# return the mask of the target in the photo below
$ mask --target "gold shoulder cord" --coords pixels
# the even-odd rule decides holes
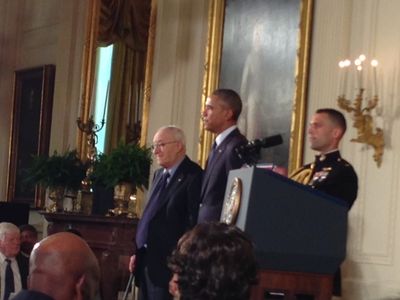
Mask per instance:
[[[315,164],[313,162],[310,167],[311,168],[305,168],[303,167],[296,170],[292,172],[289,176],[289,178],[299,183],[306,185],[311,181]]]

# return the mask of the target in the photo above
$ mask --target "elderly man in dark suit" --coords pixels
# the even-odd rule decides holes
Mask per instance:
[[[20,252],[20,243],[21,241],[19,228],[14,224],[6,222],[2,222],[0,225],[0,279],[0,300],[8,300],[11,294],[19,291],[23,288],[27,288],[27,280],[29,269],[29,259],[19,254]]]
[[[208,158],[203,180],[201,192],[201,204],[199,214],[198,223],[216,221],[220,219],[229,170],[238,169],[244,164],[235,151],[236,148],[247,143],[247,139],[241,134],[237,127],[237,122],[242,109],[242,102],[239,95],[235,91],[228,89],[216,89],[206,101],[205,108],[202,115],[205,129],[217,135],[213,147]]]
[[[202,169],[186,156],[185,136],[182,130],[174,126],[167,126],[159,129],[153,139],[152,149],[158,163],[162,168],[155,172],[152,187],[149,194],[149,199],[137,228],[136,238],[137,252],[130,260],[129,269],[136,274],[136,281],[140,287],[140,299],[157,300],[172,299],[168,289],[168,284],[172,274],[167,265],[167,258],[172,252],[181,236],[195,225],[197,220],[202,174]]]

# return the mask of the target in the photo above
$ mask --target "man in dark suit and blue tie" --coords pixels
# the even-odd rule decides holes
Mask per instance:
[[[20,250],[20,230],[16,225],[6,222],[1,222],[0,225],[0,300],[8,300],[11,294],[18,292],[23,288],[27,288],[27,280],[29,269],[29,259],[19,254]]]
[[[218,221],[220,218],[229,171],[235,169],[242,167],[243,163],[236,153],[235,148],[247,143],[247,139],[241,134],[237,127],[237,122],[242,109],[242,102],[239,95],[235,91],[228,89],[216,89],[206,101],[205,107],[202,116],[205,129],[217,135],[211,152],[208,158],[203,178],[201,193],[201,203],[199,212],[198,223],[213,221]]]
[[[162,168],[156,171],[154,177],[147,204],[137,227],[136,239],[137,251],[131,258],[129,266],[130,271],[135,273],[140,289],[139,300],[157,300],[172,299],[169,290],[168,284],[172,275],[167,265],[167,258],[172,252],[181,236],[196,224],[198,213],[202,174],[202,169],[186,156],[185,136],[182,130],[174,126],[167,126],[159,129],[153,139],[152,149],[158,163]]]

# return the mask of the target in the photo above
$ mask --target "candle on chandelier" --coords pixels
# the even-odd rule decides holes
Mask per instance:
[[[340,61],[338,64],[340,69],[339,86],[339,94],[344,96],[345,92],[344,88],[345,80],[345,75],[342,73],[346,71],[344,70],[345,66],[345,62],[344,61]]]
[[[363,54],[362,53],[359,57],[360,63],[360,68],[358,68],[360,72],[360,89],[364,87],[363,84],[363,72],[364,68],[363,67],[363,63],[366,59],[366,56]]]
[[[110,81],[108,80],[107,88],[106,92],[106,96],[104,106],[102,118],[101,122],[102,120],[102,123],[105,119],[105,116],[107,108],[108,101],[109,99],[109,95]]]
[[[351,61],[349,59],[345,59],[347,60],[344,60],[344,86],[343,90],[344,90],[343,94],[344,96],[347,90],[347,81],[349,70],[350,64],[351,66]]]
[[[371,65],[373,69],[373,82],[374,92],[374,96],[377,96],[378,94],[377,77],[377,71],[378,61],[375,59],[374,58],[371,62]]]
[[[357,76],[358,86],[360,90],[362,87],[362,63],[360,59],[356,59],[354,62],[354,63],[356,67],[357,72]]]
[[[96,96],[95,97],[96,93],[96,85],[94,85],[94,86],[91,93],[90,98],[89,115],[89,119],[94,113],[93,114],[94,109]]]

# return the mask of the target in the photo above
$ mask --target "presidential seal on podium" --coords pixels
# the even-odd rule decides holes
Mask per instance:
[[[240,206],[242,194],[242,183],[241,178],[235,177],[232,182],[228,193],[224,202],[221,215],[221,219],[220,221],[229,225],[235,224],[236,222]]]

